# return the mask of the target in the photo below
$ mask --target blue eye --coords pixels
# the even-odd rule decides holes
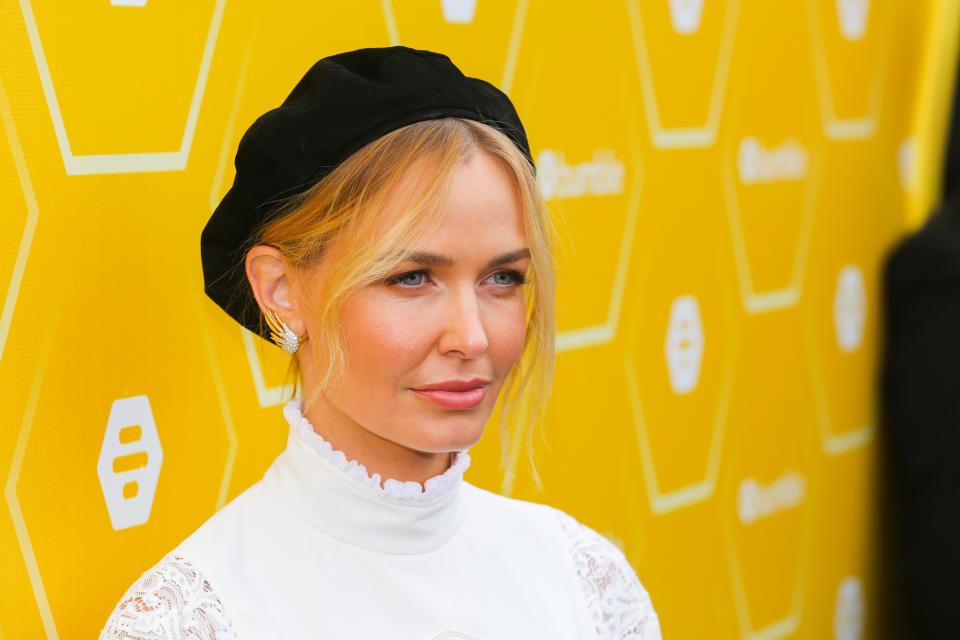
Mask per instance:
[[[387,283],[391,285],[398,285],[402,288],[418,288],[425,284],[429,275],[426,270],[417,270],[396,275],[388,279]],[[526,284],[527,280],[523,273],[512,270],[503,270],[495,273],[487,278],[499,287],[507,287]]]
[[[527,281],[524,275],[518,272],[510,270],[504,270],[493,274],[491,277],[494,283],[501,286],[509,286],[515,284],[521,285],[526,283]]]
[[[417,287],[424,283],[425,271],[421,270],[417,270],[397,275],[390,279],[390,282],[394,284],[400,284],[406,287]]]

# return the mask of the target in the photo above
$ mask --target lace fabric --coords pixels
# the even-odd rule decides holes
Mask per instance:
[[[100,640],[237,640],[230,620],[219,598],[209,583],[187,560],[175,555],[168,555],[143,575],[128,590],[112,613],[100,635]]]
[[[131,586],[112,613],[100,635],[100,640],[238,640],[229,615],[218,595],[208,581],[189,561],[173,552],[165,557]],[[621,551],[605,538],[561,511],[555,511],[566,537],[583,599],[598,640],[661,640],[659,622],[649,596]],[[373,488],[381,495],[415,501],[437,498],[447,493],[459,484],[470,460],[466,452],[459,452],[447,472],[426,481],[423,487],[418,482],[402,482],[389,479],[381,485],[380,474],[369,475],[363,465],[351,460],[316,433],[302,413],[300,401],[292,401],[283,410],[294,434],[337,469],[356,481]]]
[[[187,561],[180,556],[168,555],[144,575],[129,589],[113,612],[100,636],[100,640],[238,640],[228,615],[208,581]],[[649,596],[621,551],[607,539],[563,512],[557,511],[561,526],[568,538],[571,557],[598,640],[661,640],[659,621]]]
[[[291,401],[284,406],[283,413],[295,434],[319,454],[323,458],[350,477],[363,484],[376,490],[380,495],[415,501],[432,500],[446,494],[456,486],[469,466],[471,459],[466,451],[457,452],[450,467],[441,474],[427,479],[423,485],[415,481],[401,481],[390,478],[382,481],[380,473],[369,475],[365,466],[355,460],[351,460],[341,451],[334,449],[331,443],[318,434],[302,412],[302,400],[298,399]]]
[[[661,640],[660,624],[649,595],[622,552],[610,541],[565,513],[558,511],[558,517],[570,543],[570,550],[574,565],[598,639],[607,640]]]

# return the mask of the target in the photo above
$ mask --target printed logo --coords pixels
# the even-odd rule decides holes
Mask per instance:
[[[441,0],[443,17],[448,23],[463,24],[468,24],[472,22],[474,17],[477,0]]]
[[[898,147],[896,159],[900,181],[902,188],[907,191],[912,190],[915,185],[916,172],[915,165],[916,147],[914,138],[909,136],[902,141]]]
[[[704,345],[704,337],[697,297],[690,295],[685,295],[674,299],[671,305],[666,338],[664,346],[671,388],[676,395],[688,393],[694,390],[698,383]]]
[[[112,405],[97,466],[97,470],[112,526],[118,530],[146,523],[149,518],[163,457],[162,449],[147,395],[133,397],[115,400]]]
[[[545,199],[558,199],[621,194],[624,190],[625,164],[615,157],[614,151],[609,149],[598,149],[593,152],[592,160],[576,165],[567,165],[563,152],[546,149],[539,152],[536,161],[542,192]]]
[[[833,626],[834,630],[834,639],[839,640],[860,640],[862,636],[865,616],[865,602],[861,580],[856,576],[848,576],[842,580],[838,587],[836,597]]]
[[[680,34],[689,34],[697,32],[700,25],[704,0],[669,0],[669,8],[671,20],[674,31]]]
[[[836,5],[840,30],[844,38],[855,41],[860,39],[864,36],[866,28],[870,2],[870,0],[836,0]]]
[[[772,149],[766,149],[761,141],[753,137],[744,137],[738,147],[737,166],[741,182],[746,185],[775,182],[801,180],[806,176],[808,167],[808,154],[805,148],[793,139],[789,139],[779,146]]]
[[[771,516],[776,513],[797,506],[805,500],[806,490],[806,481],[804,476],[796,471],[788,470],[779,478],[769,485],[765,486],[752,478],[744,478],[739,485],[737,496],[737,515],[742,524],[749,525],[757,520]]]
[[[836,338],[839,348],[845,352],[855,351],[860,345],[862,341],[866,311],[866,304],[864,280],[861,269],[855,264],[843,266],[838,275],[833,308]]]

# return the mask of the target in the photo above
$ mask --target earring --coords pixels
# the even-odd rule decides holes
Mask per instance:
[[[301,340],[293,330],[274,312],[268,309],[264,309],[264,316],[271,333],[271,339],[289,355],[293,355],[299,348]]]

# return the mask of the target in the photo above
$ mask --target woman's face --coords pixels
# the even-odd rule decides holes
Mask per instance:
[[[347,366],[342,385],[325,392],[319,401],[323,420],[339,422],[332,431],[343,436],[345,428],[359,427],[378,438],[416,452],[435,453],[466,449],[479,439],[506,377],[523,351],[526,326],[526,313],[522,282],[530,262],[521,216],[520,200],[510,173],[492,156],[480,149],[457,173],[448,200],[440,207],[441,225],[433,234],[409,249],[413,256],[394,271],[387,282],[363,288],[347,300],[340,316],[344,332]],[[308,333],[319,330],[306,321]]]

